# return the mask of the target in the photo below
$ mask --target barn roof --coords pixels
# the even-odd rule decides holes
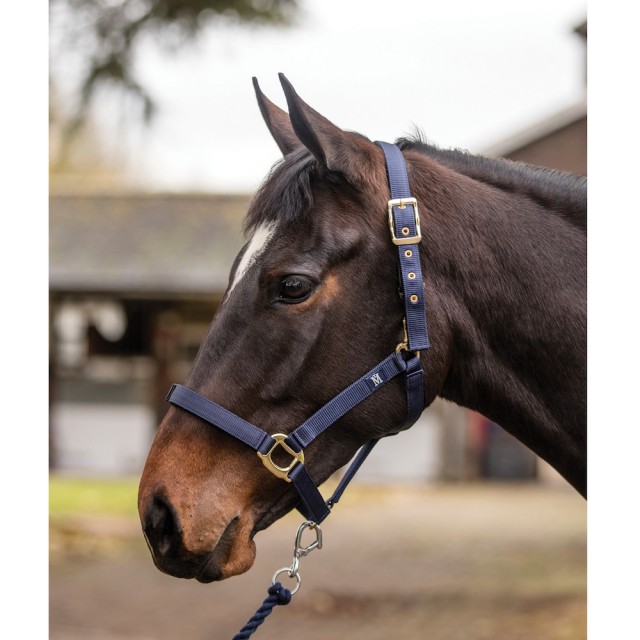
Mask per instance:
[[[546,118],[542,119],[506,138],[484,148],[483,155],[499,157],[506,157],[534,142],[555,134],[565,128],[587,117],[587,105],[585,99],[580,101],[561,110]]]
[[[151,194],[129,195],[51,195],[49,211],[49,267],[51,292],[129,293],[163,295],[215,294],[225,291],[231,265],[242,244],[241,222],[249,203],[249,196],[181,194]]]

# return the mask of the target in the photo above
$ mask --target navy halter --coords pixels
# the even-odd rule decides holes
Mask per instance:
[[[333,398],[289,434],[270,434],[219,405],[182,385],[174,384],[166,398],[170,403],[187,411],[237,439],[256,451],[266,468],[278,477],[294,485],[300,497],[297,508],[308,521],[319,524],[329,515],[332,506],[338,502],[347,485],[378,441],[374,439],[361,448],[330,499],[325,502],[304,464],[304,449],[330,426],[350,410],[398,375],[403,374],[406,388],[407,414],[403,429],[409,428],[418,418],[424,409],[423,372],[419,357],[420,350],[428,349],[430,345],[427,331],[425,303],[418,245],[421,240],[420,223],[416,199],[411,196],[405,162],[400,149],[395,145],[384,142],[375,142],[384,152],[391,195],[388,205],[389,224],[392,242],[397,246],[399,261],[399,275],[405,311],[404,338],[394,352]],[[274,461],[273,454],[280,448],[291,457],[288,466],[281,466]]]

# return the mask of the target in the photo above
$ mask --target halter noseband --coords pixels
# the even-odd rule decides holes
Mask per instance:
[[[374,439],[361,448],[329,500],[325,501],[304,465],[304,449],[337,420],[396,376],[404,374],[407,404],[407,417],[402,428],[408,428],[417,420],[424,408],[423,372],[419,357],[420,350],[428,349],[430,345],[427,331],[425,303],[418,245],[421,240],[420,225],[416,199],[411,196],[405,162],[400,149],[395,145],[384,142],[375,142],[384,152],[391,197],[387,205],[392,242],[398,247],[399,274],[405,310],[404,338],[395,351],[356,381],[334,397],[304,422],[289,434],[270,434],[219,405],[182,385],[174,384],[166,397],[170,403],[193,414],[244,443],[255,451],[267,469],[280,478],[294,485],[300,497],[297,508],[308,521],[319,524],[329,515],[332,506],[338,502],[347,485],[378,441]],[[276,463],[272,457],[279,448],[292,458],[286,466]]]

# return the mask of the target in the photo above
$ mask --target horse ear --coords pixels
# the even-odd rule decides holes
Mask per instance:
[[[303,101],[298,95],[291,84],[281,72],[279,76],[288,103],[289,115],[293,129],[301,141],[311,152],[321,164],[331,171],[339,172],[352,182],[358,182],[365,176],[367,166],[370,166],[377,151],[375,145],[362,136],[342,130]]]
[[[265,96],[260,88],[256,77],[252,78],[258,104],[264,120],[267,126],[284,156],[301,146],[301,142],[296,135],[291,124],[290,118],[286,112],[278,107]]]

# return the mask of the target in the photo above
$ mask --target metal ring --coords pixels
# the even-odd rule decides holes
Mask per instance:
[[[283,567],[275,572],[272,578],[272,584],[275,584],[277,582],[277,578],[281,573],[286,572],[291,579],[295,577],[296,581],[296,585],[293,590],[290,591],[291,595],[294,595],[299,590],[301,583],[301,578],[300,574],[296,572],[292,574],[291,567]]]

